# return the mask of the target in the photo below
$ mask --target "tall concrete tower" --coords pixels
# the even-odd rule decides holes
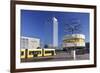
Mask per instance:
[[[58,22],[57,18],[53,17],[53,47],[58,47]]]

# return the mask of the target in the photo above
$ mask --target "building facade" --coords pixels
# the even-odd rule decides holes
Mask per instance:
[[[57,18],[53,17],[53,47],[58,47],[58,22]]]
[[[85,35],[81,34],[72,34],[70,35],[65,35],[63,39],[63,48],[67,48],[76,47],[85,47]]]
[[[40,39],[36,38],[25,37],[21,37],[21,41],[20,42],[21,44],[20,45],[21,49],[35,49],[39,47],[40,47]]]

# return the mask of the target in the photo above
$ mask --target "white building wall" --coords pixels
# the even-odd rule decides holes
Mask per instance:
[[[58,47],[58,22],[56,18],[54,16],[53,19],[53,45],[54,47]]]
[[[21,49],[27,49],[28,47],[28,39],[26,38],[21,37],[20,43],[21,41],[20,45]]]
[[[36,49],[38,47],[40,47],[40,39],[34,38],[30,38],[28,42],[29,43],[28,47],[29,45],[29,49],[31,49],[35,48]]]
[[[20,44],[22,50],[23,49],[37,49],[35,48],[40,47],[40,39],[36,38],[25,37],[21,37],[21,46]]]

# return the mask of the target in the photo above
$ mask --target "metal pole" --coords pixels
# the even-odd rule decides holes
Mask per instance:
[[[76,59],[76,50],[73,50],[73,55],[75,61]]]

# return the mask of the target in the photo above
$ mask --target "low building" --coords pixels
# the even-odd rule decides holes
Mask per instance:
[[[70,48],[77,47],[78,48],[85,47],[85,35],[81,34],[72,34],[70,35],[65,35],[63,39],[63,46],[62,44],[63,48]]]
[[[36,38],[24,37],[22,35],[21,40],[21,49],[38,49],[36,48],[40,47],[40,39]]]

